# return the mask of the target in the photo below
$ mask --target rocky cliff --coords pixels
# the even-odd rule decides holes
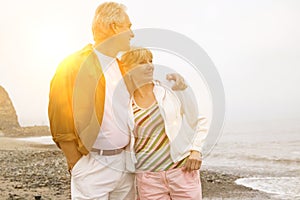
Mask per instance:
[[[16,128],[20,127],[16,113],[16,112],[7,92],[6,92],[4,88],[0,86],[0,130],[15,128]]]
[[[48,126],[36,126],[24,127],[20,127],[15,109],[11,100],[8,94],[3,87],[0,86],[0,136],[16,137],[37,136],[41,136],[50,135],[49,128]]]

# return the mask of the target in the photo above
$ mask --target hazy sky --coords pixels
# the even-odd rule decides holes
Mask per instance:
[[[233,121],[241,120],[280,119],[300,119],[300,97],[299,93],[300,77],[300,1],[296,0],[193,0],[186,1],[162,0],[143,1],[133,0],[131,1],[119,1],[127,6],[129,15],[133,24],[133,29],[146,28],[164,28],[179,32],[189,37],[198,43],[208,54],[216,65],[224,84],[227,102],[227,119]],[[8,92],[13,102],[22,125],[33,125],[48,124],[47,111],[49,84],[57,66],[64,57],[92,42],[91,23],[96,6],[105,1],[88,0],[54,0],[50,1],[38,0],[14,0],[8,1],[0,0],[0,21],[1,25],[0,38],[0,83]]]

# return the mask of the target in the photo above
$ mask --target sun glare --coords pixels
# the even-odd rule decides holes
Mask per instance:
[[[43,28],[37,31],[37,33],[36,38],[32,41],[36,42],[33,48],[38,51],[37,53],[38,57],[51,61],[55,61],[60,60],[70,53],[72,50],[71,44],[72,40],[72,36],[68,35],[68,31],[61,29],[56,28],[58,27],[46,27],[48,28],[43,27]]]

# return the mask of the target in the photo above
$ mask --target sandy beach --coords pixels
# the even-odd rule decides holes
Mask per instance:
[[[0,200],[11,200],[40,199],[44,200],[53,199],[70,199],[70,176],[67,170],[66,162],[62,153],[55,145],[45,145],[29,142],[16,140],[16,137],[10,137],[0,136]],[[259,191],[235,184],[234,181],[240,177],[228,174],[217,173],[209,170],[201,171],[201,177],[203,192],[203,199],[272,199],[268,195]]]

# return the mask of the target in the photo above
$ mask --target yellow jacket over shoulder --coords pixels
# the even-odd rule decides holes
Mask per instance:
[[[91,44],[89,44],[81,50],[69,56],[59,65],[55,74],[51,82],[50,88],[48,112],[51,133],[55,142],[64,152],[67,158],[72,158],[72,152],[76,150],[85,156],[90,151],[99,132],[104,110],[105,90],[105,79],[100,64]],[[69,144],[70,147],[61,148],[61,144]],[[73,151],[69,149],[76,147]],[[66,148],[68,152],[64,151]]]

